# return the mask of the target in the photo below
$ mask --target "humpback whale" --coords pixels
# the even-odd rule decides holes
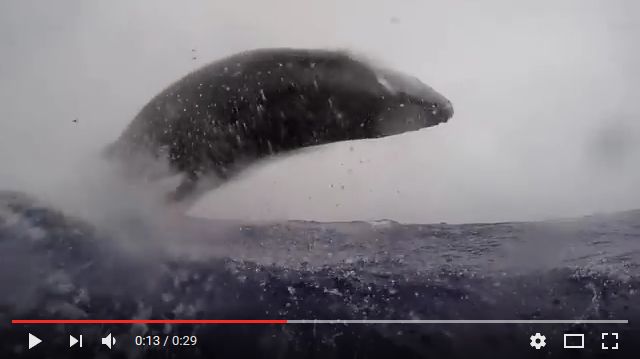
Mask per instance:
[[[183,180],[172,195],[174,199],[181,200],[193,193],[200,178],[213,175],[224,181],[255,161],[270,155],[338,141],[383,137],[437,125],[447,121],[453,116],[453,107],[449,100],[416,78],[400,72],[377,66],[348,52],[313,49],[274,48],[245,51],[213,62],[183,77],[158,94],[142,108],[118,139],[107,148],[106,155],[128,165],[129,173],[157,179],[167,173],[182,174]],[[139,158],[163,159],[167,165],[162,171],[149,170]]]

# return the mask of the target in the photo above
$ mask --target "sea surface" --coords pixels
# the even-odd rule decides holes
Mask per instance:
[[[295,221],[278,223],[248,223],[169,217],[148,224],[134,218],[119,228],[104,228],[68,215],[24,193],[0,191],[0,357],[209,358],[370,358],[567,357],[576,358],[633,357],[640,344],[640,210],[539,222],[480,224],[400,224],[392,221],[329,223]],[[421,319],[506,320],[611,320],[629,319],[629,324],[364,324],[176,325],[10,325],[12,319],[194,319],[417,320]],[[174,336],[197,336],[197,345],[177,347],[136,347],[135,336]],[[563,333],[585,333],[585,349],[563,349]],[[618,350],[602,350],[602,333],[619,333]],[[538,332],[546,336],[546,346],[538,351],[529,345],[531,335]],[[84,336],[84,348],[69,348],[69,334]],[[25,348],[29,331],[44,341],[30,351]],[[110,333],[118,340],[112,350],[100,344],[100,338]]]

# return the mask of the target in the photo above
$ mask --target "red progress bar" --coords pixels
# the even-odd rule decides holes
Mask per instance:
[[[287,320],[217,320],[167,320],[163,319],[159,320],[150,320],[144,319],[140,320],[136,319],[112,320],[50,320],[21,320],[12,320],[12,324],[286,324]]]

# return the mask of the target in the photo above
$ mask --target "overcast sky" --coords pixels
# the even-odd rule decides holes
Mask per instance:
[[[0,7],[0,189],[16,189],[55,199],[95,188],[95,169],[88,166],[100,148],[114,139],[142,106],[156,93],[188,72],[224,55],[251,48],[273,46],[346,48],[394,68],[417,76],[453,101],[456,115],[448,124],[386,139],[336,144],[266,163],[209,195],[191,210],[192,215],[222,218],[343,220],[388,218],[404,222],[453,222],[537,219],[640,207],[640,101],[640,50],[636,43],[640,28],[640,3],[634,0],[604,1],[519,1],[499,0],[471,1],[276,0],[190,1],[31,1],[1,1]]]

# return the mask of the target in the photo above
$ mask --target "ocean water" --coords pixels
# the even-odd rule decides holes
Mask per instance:
[[[639,347],[632,339],[639,336],[640,311],[640,210],[542,222],[479,224],[401,224],[390,221],[335,223],[302,222],[257,223],[171,218],[151,224],[132,219],[127,225],[128,238],[121,235],[123,228],[99,228],[61,212],[24,193],[4,192],[0,193],[0,321],[2,357],[57,357],[64,355],[146,358],[276,357],[280,358],[463,357],[479,353],[492,353],[492,357],[602,357],[613,354],[623,357]],[[563,319],[567,320],[626,319],[630,324],[326,324],[244,325],[51,325],[10,325],[11,319],[176,319],[419,320]],[[134,346],[135,335],[197,335],[198,346],[178,348],[142,348]],[[562,333],[585,333],[585,349],[576,351],[562,348]],[[620,352],[601,350],[601,332],[619,332]],[[538,352],[529,346],[529,336],[539,331],[547,337],[547,346]],[[86,347],[74,351],[68,348],[68,334],[84,334]],[[45,341],[36,349],[26,350],[26,332],[34,333]],[[111,351],[98,340],[109,332],[118,340]]]

